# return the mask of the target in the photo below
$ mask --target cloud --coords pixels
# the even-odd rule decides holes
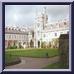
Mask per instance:
[[[46,6],[47,10],[47,11],[49,22],[55,22],[55,21],[67,18],[69,18],[69,5],[6,5],[5,8],[5,25],[18,25],[16,26],[21,25],[22,27],[22,25],[26,26],[24,25],[32,25],[34,23],[36,16],[38,13],[43,11],[43,7]]]

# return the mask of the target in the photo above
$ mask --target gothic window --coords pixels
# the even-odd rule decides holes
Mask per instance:
[[[57,36],[57,33],[55,33],[55,36]]]
[[[32,32],[32,37],[34,37],[34,32]]]
[[[30,42],[30,47],[33,47],[34,45],[34,43],[32,39]]]
[[[16,40],[16,36],[15,34],[15,38]]]
[[[9,38],[11,38],[11,35],[9,35]]]
[[[38,41],[38,47],[40,47],[40,41]]]
[[[65,23],[64,21],[64,25],[67,25],[66,21]]]

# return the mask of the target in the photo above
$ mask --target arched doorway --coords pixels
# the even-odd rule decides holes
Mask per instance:
[[[21,43],[20,41],[19,44],[19,48],[22,48]]]
[[[40,41],[38,41],[38,49],[40,46]]]
[[[11,47],[11,41],[9,39],[8,44],[8,48]]]
[[[34,47],[34,43],[32,39],[30,42],[30,47]]]

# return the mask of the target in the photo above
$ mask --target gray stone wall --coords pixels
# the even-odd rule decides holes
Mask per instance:
[[[69,34],[62,34],[61,36],[60,34],[59,43],[59,47],[60,59],[61,64],[66,68],[69,68]]]

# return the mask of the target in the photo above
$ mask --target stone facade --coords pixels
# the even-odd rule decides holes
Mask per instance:
[[[50,47],[53,48],[58,48],[59,44],[58,39],[59,38],[61,34],[69,34],[69,21],[70,20],[66,19],[59,21],[54,22],[56,23],[49,23],[48,20],[49,19],[48,16],[46,8],[43,8],[43,10],[40,14],[39,16],[36,16],[36,20],[33,22],[32,26],[30,26],[18,29],[16,26],[15,30],[13,27],[5,28],[5,47],[7,48],[10,44],[10,42],[12,46],[14,43],[17,44],[17,47],[20,42],[21,44],[24,48],[26,47],[30,48],[28,47],[37,48],[42,48],[42,45],[43,43],[46,48]]]
[[[69,68],[69,34],[62,34],[59,39],[59,46],[60,58],[60,62],[67,68]]]
[[[27,32],[21,31],[19,28],[18,30],[13,28],[5,28],[5,48],[16,46],[19,48],[20,44],[22,45],[20,46],[26,47],[27,47],[27,41],[28,42],[27,38],[28,38]],[[26,46],[25,46],[25,45],[26,45]]]
[[[35,43],[35,46],[36,48],[39,48],[39,47],[41,48],[41,44],[44,43],[46,44],[46,47],[49,46],[49,42],[50,43],[52,48],[54,48],[54,47],[58,47],[58,43],[56,44],[56,42],[58,42],[58,38],[60,37],[61,34],[68,34],[69,33],[69,20],[65,19],[60,21],[56,21],[55,23],[50,23],[48,22],[48,16],[46,12],[46,8],[45,7],[43,12],[42,11],[38,18],[38,16],[36,17],[36,20],[34,24],[34,32],[35,34],[34,34],[34,43]],[[40,45],[39,44],[40,44]],[[39,46],[38,46],[39,45]]]

